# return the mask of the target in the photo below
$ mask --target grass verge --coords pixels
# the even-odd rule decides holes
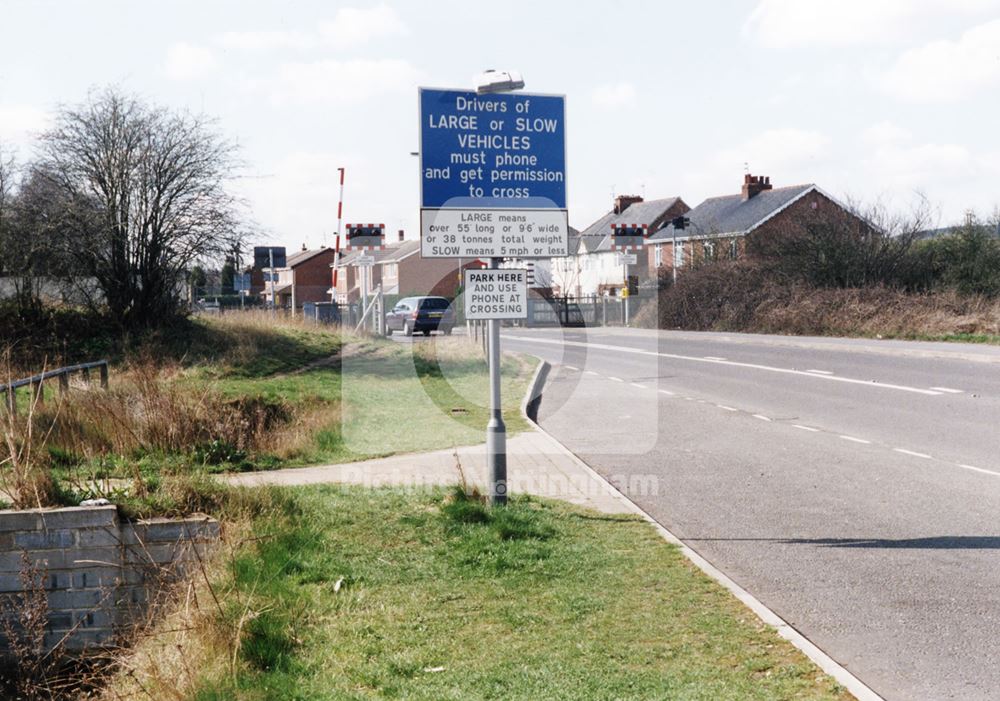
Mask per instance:
[[[215,700],[407,698],[415,700],[470,699],[848,699],[849,695],[690,563],[645,523],[633,517],[608,517],[559,503],[519,497],[506,509],[492,510],[459,491],[372,490],[329,486],[289,489],[283,512],[252,521],[252,538],[238,547],[215,574],[216,607],[204,596],[202,621],[179,642],[176,634],[150,638],[136,650],[107,696],[114,699],[163,698]]]

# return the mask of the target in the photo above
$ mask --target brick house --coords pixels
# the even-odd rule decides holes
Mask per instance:
[[[606,291],[615,295],[625,285],[625,266],[618,262],[618,254],[612,248],[612,225],[645,225],[650,236],[668,224],[672,219],[688,212],[691,208],[679,197],[675,197],[646,201],[642,197],[622,195],[615,198],[613,209],[575,236],[570,236],[569,257],[552,259],[551,268],[552,286],[555,294],[577,296],[603,295]],[[648,245],[637,253],[637,264],[628,267],[633,286],[649,276]]]
[[[277,269],[278,279],[275,283],[273,289],[276,305],[282,308],[299,309],[304,302],[316,302],[329,301],[330,275],[330,266],[334,259],[335,251],[331,248],[321,247],[320,249],[308,250],[303,246],[303,250],[288,256],[285,267]],[[266,301],[270,300],[272,291],[270,283],[265,283],[260,293]]]
[[[706,261],[737,258],[745,255],[747,238],[787,231],[789,227],[799,227],[811,218],[818,218],[851,212],[815,184],[805,184],[773,189],[769,177],[746,174],[739,194],[708,198],[684,215],[690,220],[684,229],[676,231],[671,223],[649,237],[648,248],[652,249],[648,261],[650,276]]]
[[[482,267],[477,259],[465,259],[460,267],[458,259],[432,259],[420,257],[420,241],[405,241],[401,230],[398,240],[385,246],[384,250],[364,253],[375,258],[374,264],[370,269],[370,291],[381,284],[385,295],[432,295],[453,298],[461,284],[460,270],[469,267]],[[352,251],[341,255],[336,294],[336,300],[342,303],[358,301],[361,297],[361,269],[353,264],[361,253]]]

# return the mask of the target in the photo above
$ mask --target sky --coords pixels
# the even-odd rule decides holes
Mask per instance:
[[[262,243],[290,247],[332,245],[337,223],[338,167],[346,168],[344,221],[382,223],[415,239],[419,234],[418,138],[417,87],[472,88],[475,76],[487,68],[520,71],[528,91],[567,95],[568,199],[570,223],[580,230],[611,208],[613,194],[640,194],[648,199],[681,196],[691,207],[708,197],[738,192],[745,172],[769,176],[775,186],[813,182],[835,197],[908,209],[920,195],[934,207],[938,224],[952,223],[971,208],[987,215],[1000,201],[1000,0],[724,0],[713,2],[403,0],[374,1],[94,0],[0,0],[0,143],[23,163],[32,160],[34,136],[45,130],[59,106],[80,104],[90,92],[111,84],[168,108],[212,116],[221,132],[238,143],[243,167],[232,188],[246,199]]]

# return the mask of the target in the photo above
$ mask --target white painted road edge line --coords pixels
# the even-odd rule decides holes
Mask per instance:
[[[787,368],[782,368],[757,364],[722,360],[710,360],[703,357],[689,356],[651,351],[624,346],[563,340],[534,338],[514,335],[504,334],[505,338],[516,341],[564,346],[572,346],[611,351],[617,353],[628,353],[696,362],[710,363],[808,377],[830,381],[860,385],[884,389],[890,389],[932,396],[940,396],[942,392],[934,390],[874,381],[820,374]]]
[[[964,393],[964,390],[950,388],[944,387],[931,387],[930,389],[941,392],[955,394],[959,394]]]
[[[547,437],[555,448],[570,459],[596,480],[628,510],[650,523],[665,540],[677,546],[682,554],[703,572],[728,590],[766,624],[774,628],[778,634],[798,649],[826,673],[832,677],[860,701],[886,701],[844,667],[814,644],[755,597],[687,545],[621,492],[617,488],[539,425],[528,418],[526,412],[526,403],[522,403],[522,413],[538,432]],[[534,387],[540,373],[536,373],[536,379],[529,387],[529,396],[534,396],[536,392],[541,393],[541,388]],[[540,368],[547,362],[539,358]]]
[[[709,356],[704,356],[704,359],[708,360],[719,361],[725,361],[726,359],[725,357]]]
[[[1000,472],[997,472],[989,470],[966,464],[958,464],[959,467],[970,470],[978,472],[995,476],[1000,476]]]
[[[808,426],[796,424],[792,424],[793,427],[803,430],[811,432],[818,432],[821,430],[816,428]]]
[[[932,459],[931,455],[908,450],[901,448],[893,448],[893,451],[903,454],[924,459]]]
[[[808,369],[807,372],[812,373],[823,375],[832,375],[835,374],[831,371],[822,370],[816,369]]]
[[[716,406],[721,409],[731,412],[737,412],[738,410],[737,408],[729,407],[731,406],[721,405],[721,404]]]
[[[846,435],[840,435],[839,437],[844,440],[861,444],[871,445],[871,441]]]

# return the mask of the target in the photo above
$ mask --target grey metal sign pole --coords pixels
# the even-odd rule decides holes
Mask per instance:
[[[490,386],[490,418],[487,428],[487,461],[491,479],[491,500],[494,505],[505,505],[507,501],[507,478],[506,427],[502,416],[501,395],[501,380],[500,321],[496,319],[488,319],[488,354]],[[492,257],[490,261],[490,269],[499,269],[500,258]]]

